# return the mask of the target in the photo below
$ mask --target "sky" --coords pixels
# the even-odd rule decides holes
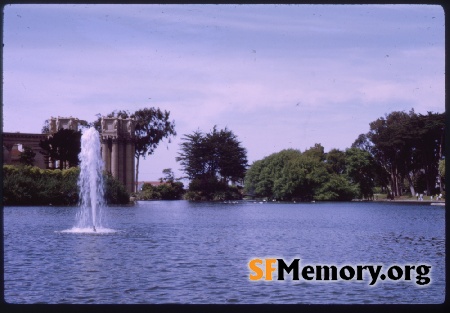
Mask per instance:
[[[177,178],[184,175],[175,159],[184,136],[198,130],[208,133],[214,126],[231,129],[246,150],[249,164],[283,149],[293,148],[303,151],[319,143],[328,151],[334,148],[344,150],[350,147],[359,134],[369,132],[369,123],[393,111],[415,112],[425,114],[429,111],[440,113],[445,112],[445,24],[443,7],[436,5],[128,5],[16,4],[4,6],[3,53],[3,132],[40,133],[45,121],[51,117],[74,117],[91,122],[97,119],[96,114],[105,115],[115,110],[135,111],[147,107],[154,107],[169,111],[177,133],[177,137],[161,142],[155,153],[140,162],[139,181],[159,180],[164,168],[171,168]]]

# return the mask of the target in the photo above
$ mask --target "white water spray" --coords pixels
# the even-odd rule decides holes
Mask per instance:
[[[71,229],[61,231],[67,233],[108,233],[115,232],[115,230],[103,227],[103,208],[105,207],[103,178],[102,174],[104,166],[101,156],[100,143],[100,137],[98,131],[92,127],[84,132],[81,138],[81,151],[79,155],[80,163],[80,172],[77,184],[79,189],[79,211],[76,216],[76,225]]]
[[[81,151],[79,155],[80,163],[80,173],[78,181],[80,205],[80,210],[77,215],[77,228],[89,228],[95,231],[102,227],[102,210],[105,204],[104,197],[104,190],[102,173],[103,171],[103,161],[101,157],[99,133],[93,128],[91,128],[84,132],[81,138]]]

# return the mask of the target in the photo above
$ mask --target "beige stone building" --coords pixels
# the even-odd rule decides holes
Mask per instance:
[[[105,170],[111,173],[113,177],[114,177],[123,183],[128,192],[133,192],[135,184],[135,145],[134,141],[135,137],[134,133],[135,127],[135,121],[132,119],[110,118],[103,117],[101,121],[101,131],[102,157],[105,166]]]

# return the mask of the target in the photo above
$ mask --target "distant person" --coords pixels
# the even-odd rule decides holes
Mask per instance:
[[[420,194],[416,193],[416,199],[419,200],[419,195]]]

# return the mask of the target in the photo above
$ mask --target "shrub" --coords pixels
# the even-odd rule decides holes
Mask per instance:
[[[105,200],[107,204],[128,204],[130,200],[130,196],[121,182],[116,179],[109,173],[104,175],[105,192],[104,197],[105,195]]]
[[[150,184],[144,184],[142,191],[138,195],[138,200],[176,200],[181,199],[184,193],[183,183],[179,182],[172,182],[174,181],[162,184],[158,186],[153,186]]]
[[[79,200],[79,192],[77,184],[79,173],[79,168],[49,170],[49,169],[44,170],[37,167],[29,166],[21,166],[3,165],[3,205],[77,205]],[[129,196],[122,184],[111,176],[106,175],[105,182],[105,199],[108,204],[124,204],[129,202]]]

